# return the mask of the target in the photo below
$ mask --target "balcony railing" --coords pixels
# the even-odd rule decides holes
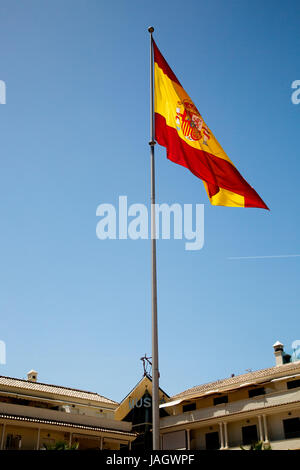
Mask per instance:
[[[42,408],[5,403],[0,403],[0,414],[5,414],[21,416],[42,419],[44,419],[82,425],[102,427],[102,428],[127,432],[131,431],[132,427],[131,423],[113,420],[105,417],[106,416],[96,416],[80,415]]]
[[[278,405],[282,405],[292,403],[298,401],[300,406],[300,390],[290,390],[286,391],[282,391],[270,393],[253,398],[250,398],[229,403],[201,409],[190,412],[187,412],[176,415],[161,418],[160,423],[160,427],[163,428],[185,424],[189,424],[198,421],[205,420],[211,418],[221,418],[235,413],[244,412],[248,412],[256,410],[261,411],[270,407]]]

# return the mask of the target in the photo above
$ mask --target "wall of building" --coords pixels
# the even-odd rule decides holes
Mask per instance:
[[[296,448],[300,447],[300,438],[296,439],[285,439],[283,424],[283,420],[291,418],[300,417],[300,409],[299,412],[287,412],[267,416],[266,418],[269,441],[274,442],[275,447],[280,449],[289,448]],[[231,421],[227,422],[228,447],[240,449],[240,446],[243,445],[242,427],[251,426],[255,425],[257,430],[258,441],[260,437],[259,421],[257,415],[249,418],[236,421]],[[220,442],[221,444],[221,436],[219,424],[203,425],[197,429],[191,429],[190,434],[191,450],[206,450],[206,433],[218,432]],[[264,433],[263,420],[261,417],[262,430]],[[225,439],[224,427],[223,429],[223,435]],[[276,443],[278,440],[278,446]]]
[[[85,416],[100,417],[105,418],[114,419],[114,411],[103,408],[97,408],[80,405],[66,405],[69,406],[70,412],[71,414],[75,414]]]
[[[23,450],[35,450],[36,446],[38,434],[38,430],[33,428],[28,428],[20,426],[7,425],[5,429],[4,442],[4,448],[7,448],[8,439],[11,434],[15,438],[20,435],[21,438],[20,444],[19,448]]]
[[[84,450],[88,449],[93,450],[100,450],[101,446],[101,437],[89,434],[71,432],[71,442],[70,439],[70,432],[66,432],[51,428],[40,428],[39,448],[40,450],[44,449],[45,445],[50,447],[55,445],[58,442],[64,442],[73,444],[78,443],[79,445],[79,450]],[[5,426],[3,450],[36,450],[38,442],[38,428],[27,426],[7,424]],[[106,437],[102,437],[102,448],[112,450],[120,450],[120,443],[126,446],[128,445],[128,441],[125,436],[120,438]],[[15,446],[7,446],[8,440],[8,436],[12,436]],[[0,424],[0,436],[2,436],[3,424]],[[10,442],[12,442],[11,438],[9,437]]]
[[[228,395],[228,403],[233,403],[237,401],[244,400],[252,400],[249,397],[249,392],[253,387],[246,387],[239,390],[225,392],[221,394],[214,394],[208,397],[203,397],[195,399],[190,402],[196,404],[196,409],[200,409],[207,408],[215,406],[214,403],[214,398],[224,395]],[[277,391],[287,391],[286,383],[282,382],[275,382],[267,385],[262,385],[265,389],[265,393],[268,394],[273,393]],[[183,403],[174,407],[174,414],[179,414],[183,413],[183,409],[186,403]]]
[[[205,450],[206,448],[206,441],[205,437],[206,433],[219,432],[220,429],[218,424],[214,424],[216,425],[210,425],[204,426],[199,429],[193,430],[190,431],[191,450]]]
[[[259,425],[257,416],[256,417],[250,418],[241,420],[234,422],[230,422],[227,424],[228,438],[228,445],[229,447],[233,447],[242,445],[243,440],[242,435],[242,429],[243,427],[256,425],[258,438],[259,441]]]
[[[67,433],[60,431],[49,429],[50,430],[41,429],[40,434],[40,449],[44,448],[44,444],[51,445],[55,445],[55,443],[59,441],[60,442],[64,441],[68,443],[69,443],[69,433]]]
[[[283,420],[288,419],[296,418],[300,418],[300,412],[299,408],[298,410],[292,409],[294,410],[283,412],[281,413],[268,416],[269,438],[272,441],[282,440],[285,439]]]
[[[79,424],[91,425],[124,431],[131,431],[131,423],[113,420],[100,415],[98,416],[78,415],[61,411],[49,410],[42,408],[31,407],[0,402],[0,412],[12,415],[36,417],[36,418],[49,419]]]

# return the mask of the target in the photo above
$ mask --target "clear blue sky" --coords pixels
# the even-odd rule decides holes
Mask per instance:
[[[96,238],[96,208],[101,202],[117,203],[119,195],[127,195],[129,203],[149,203],[149,41],[147,26],[154,25],[157,44],[225,150],[247,180],[259,193],[271,210],[225,208],[210,206],[201,181],[183,168],[168,161],[163,148],[156,148],[157,194],[159,202],[205,203],[205,246],[200,252],[187,252],[181,240],[158,242],[158,296],[161,386],[171,395],[194,385],[274,364],[272,345],[278,338],[289,348],[293,340],[300,339],[299,316],[299,286],[300,258],[230,260],[229,257],[299,254],[299,140],[300,106],[291,103],[291,82],[300,78],[299,61],[300,54],[299,37],[300,4],[296,1],[169,1],[44,0],[8,0],[0,4],[1,78],[7,85],[7,105],[0,105],[1,135],[0,209],[1,224],[0,281],[1,340],[7,344],[7,365],[0,365],[0,375],[24,377],[31,367],[39,371],[39,381],[92,390],[116,400],[121,400],[142,376],[141,355],[151,353],[150,308],[150,241],[113,240],[101,241]]]

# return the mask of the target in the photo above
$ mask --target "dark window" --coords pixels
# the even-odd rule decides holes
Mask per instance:
[[[258,440],[257,428],[256,425],[252,425],[248,426],[242,427],[242,437],[243,445],[251,444],[251,443],[259,441]]]
[[[287,382],[287,388],[290,389],[296,388],[300,387],[300,380],[295,380]]]
[[[289,419],[283,420],[284,430],[286,440],[287,439],[293,438],[300,437],[300,418],[293,418]]]
[[[224,395],[224,396],[214,398],[214,405],[222,404],[224,403],[228,403],[228,395]]]
[[[206,433],[205,437],[206,441],[206,450],[216,450],[220,448],[219,435],[219,433],[217,432],[209,432],[211,433]]]
[[[265,394],[265,390],[262,386],[261,388],[258,388],[252,389],[248,391],[249,397],[250,398],[261,395],[264,395]]]
[[[21,436],[12,434],[7,434],[6,442],[6,446],[5,446],[7,450],[13,450],[21,448]]]
[[[196,410],[196,403],[189,403],[191,404],[183,405],[183,412],[186,412]]]

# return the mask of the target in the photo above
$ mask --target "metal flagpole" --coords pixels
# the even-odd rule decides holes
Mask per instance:
[[[154,150],[155,143],[154,138],[154,100],[153,91],[154,87],[153,82],[153,54],[152,35],[154,28],[149,26],[148,30],[150,34],[150,141],[151,179],[151,244],[152,266],[152,416],[153,450],[159,450],[160,446],[159,404],[159,381],[158,358],[158,336],[157,313],[157,288],[156,265],[156,235],[155,212],[155,173]]]

